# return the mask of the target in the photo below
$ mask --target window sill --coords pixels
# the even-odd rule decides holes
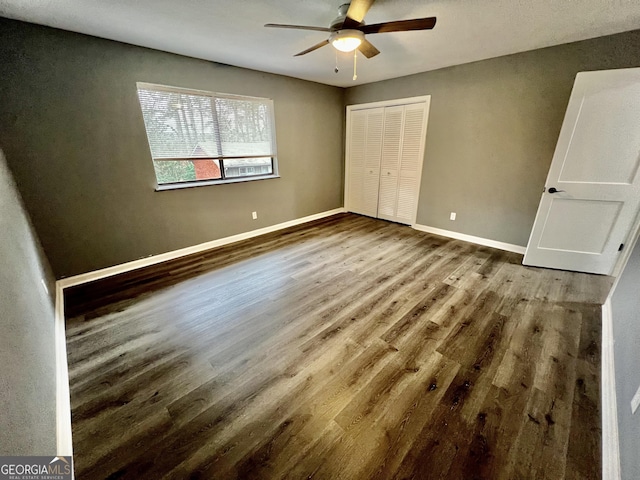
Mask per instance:
[[[262,180],[275,179],[280,178],[280,175],[267,175],[263,176],[244,177],[220,180],[208,180],[178,183],[158,185],[155,189],[155,191],[162,191],[180,189],[216,185],[221,185],[237,183],[241,183]]]

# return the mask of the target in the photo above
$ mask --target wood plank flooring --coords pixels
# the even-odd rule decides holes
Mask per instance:
[[[344,214],[70,290],[66,295],[68,359],[70,372],[74,450],[77,479],[455,479],[600,479],[600,308],[612,281],[607,277],[522,267],[521,256],[415,231],[408,227],[350,214]]]

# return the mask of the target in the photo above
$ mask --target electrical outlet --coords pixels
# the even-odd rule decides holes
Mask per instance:
[[[253,211],[255,212],[252,212],[252,217],[254,220],[257,219],[257,212]]]
[[[451,212],[450,215],[450,220],[455,221],[456,219],[456,212]]]
[[[632,414],[635,414],[637,410],[640,405],[640,387],[639,385],[638,389],[635,394],[631,401],[631,406]]]

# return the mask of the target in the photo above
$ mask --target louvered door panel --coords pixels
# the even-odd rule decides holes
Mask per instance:
[[[351,117],[351,128],[350,151],[350,164],[351,168],[357,168],[362,169],[364,166],[365,148],[366,136],[366,127],[367,119],[366,112],[354,112]]]
[[[370,110],[367,116],[366,138],[365,149],[365,167],[371,170],[379,170],[380,168],[382,142],[383,136],[384,108]]]
[[[400,164],[401,176],[414,176],[422,167],[423,160],[422,155],[424,148],[424,136],[423,131],[425,111],[424,104],[406,105],[404,128],[402,138],[402,151]]]
[[[364,178],[363,205],[362,214],[374,217],[377,217],[378,198],[379,182],[379,174],[365,173]]]
[[[398,182],[398,194],[396,220],[400,223],[404,223],[409,224],[413,223],[413,216],[414,216],[417,204],[417,194],[419,185],[416,178],[406,177],[401,177]]]
[[[398,194],[398,175],[387,170],[387,172],[381,172],[378,201],[378,218],[393,220],[396,214]]]
[[[404,107],[399,105],[398,107],[386,107],[384,113],[384,121],[380,184],[378,202],[378,217],[393,220],[396,214],[398,187],[397,183],[401,149]]]
[[[395,220],[401,223],[413,224],[415,220],[419,194],[420,181],[422,170],[426,129],[426,107],[425,103],[407,105],[405,109],[401,148],[398,188],[398,203]]]
[[[375,108],[367,111],[366,134],[364,160],[364,177],[363,208],[359,213],[370,216],[377,217],[379,183],[384,121],[384,108]]]
[[[357,213],[362,213],[364,209],[364,179],[365,157],[366,131],[367,116],[366,111],[356,111],[351,114],[350,121],[349,156],[347,164],[348,171],[347,194],[345,196],[346,202],[346,208]]]
[[[399,165],[400,155],[400,147],[402,139],[403,117],[404,109],[403,105],[398,107],[391,107],[385,108],[384,117],[384,122],[382,152],[381,166],[382,170],[397,170]]]
[[[361,213],[364,208],[364,175],[363,171],[357,171],[352,173],[351,171],[349,183],[349,199],[347,209],[350,211],[357,213]]]

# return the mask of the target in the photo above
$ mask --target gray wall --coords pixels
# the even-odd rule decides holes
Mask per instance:
[[[55,422],[55,391],[54,316],[52,299],[45,291],[41,283],[42,278],[49,286],[49,291],[53,292],[49,269],[22,205],[4,158],[0,151],[0,371],[0,456],[11,455],[54,455],[56,451]]]
[[[640,383],[640,241],[638,241],[618,282],[612,297],[612,308],[615,345],[614,349],[619,430],[622,476],[623,480],[640,479],[640,408],[635,415],[631,414],[630,403]]]
[[[342,207],[344,89],[228,66],[0,18],[0,141],[57,278],[81,273]],[[274,98],[280,179],[155,192],[155,178],[136,92],[137,81],[237,94]],[[258,221],[251,220],[251,211],[258,211]]]
[[[417,223],[523,246],[527,243],[576,73],[581,71],[640,66],[640,31],[627,33],[533,51],[351,88],[346,91],[346,105],[431,94],[431,103]],[[449,221],[450,211],[457,211],[457,221]]]
[[[342,206],[344,105],[428,94],[432,95],[418,223],[519,245],[526,245],[575,75],[578,71],[640,66],[640,31],[538,50],[347,89],[329,87],[281,76],[232,67],[0,18],[0,139],[36,229],[58,278],[85,272],[259,228]],[[155,179],[135,90],[136,81],[274,98],[281,179],[160,192],[154,192]],[[456,222],[448,220],[451,210],[458,213]],[[250,211],[258,211],[258,220],[252,221]]]

